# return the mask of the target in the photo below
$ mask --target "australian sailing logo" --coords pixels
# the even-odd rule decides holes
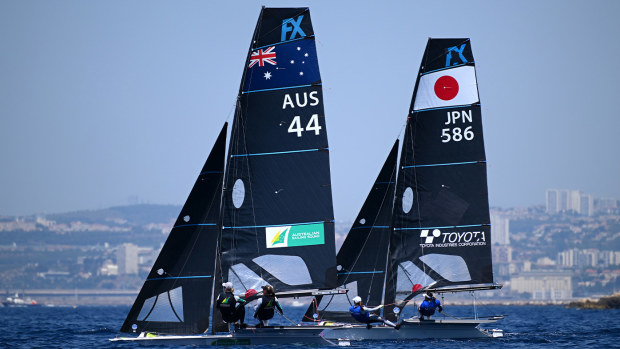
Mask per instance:
[[[484,231],[463,231],[443,232],[438,229],[432,229],[432,233],[430,229],[425,229],[420,231],[420,237],[421,241],[420,246],[425,248],[430,247],[453,247],[476,246],[483,246],[487,244]]]
[[[287,226],[267,227],[265,228],[266,238],[266,248],[272,248],[291,247],[300,246],[319,245],[325,243],[324,231],[324,227],[322,223],[318,223],[316,224],[310,224]]]

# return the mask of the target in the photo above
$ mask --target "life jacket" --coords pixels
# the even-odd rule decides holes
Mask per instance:
[[[360,322],[365,323],[369,320],[369,314],[368,312],[363,310],[361,305],[356,306],[355,305],[351,306],[349,310],[353,318]]]
[[[440,301],[436,299],[431,299],[433,300],[427,300],[423,301],[420,305],[419,310],[423,315],[429,316],[434,314],[435,313],[435,309],[440,306]]]
[[[236,300],[234,295],[230,292],[222,292],[218,297],[217,302],[217,306],[220,311],[223,315],[232,315],[235,313],[236,305]]]
[[[263,320],[267,320],[273,318],[275,312],[274,311],[276,306],[276,302],[275,297],[265,296],[264,295],[261,299],[261,304],[257,310],[256,313],[258,318]]]

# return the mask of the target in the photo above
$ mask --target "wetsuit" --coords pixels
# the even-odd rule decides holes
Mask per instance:
[[[377,315],[369,313],[378,310],[382,307],[381,306],[373,307],[375,308],[370,308],[360,305],[352,305],[349,310],[353,318],[359,322],[367,324],[368,328],[370,328],[372,323],[378,322],[382,322],[387,325],[392,327],[396,327],[396,325],[388,320],[386,320]]]
[[[216,307],[220,310],[223,320],[228,323],[233,323],[238,321],[242,324],[244,323],[245,311],[244,305],[246,301],[236,296],[231,292],[221,292],[216,301]]]
[[[428,316],[429,317],[435,313],[435,309],[438,309],[440,313],[442,310],[441,302],[435,298],[434,297],[431,299],[426,299],[420,304],[419,308],[420,318],[424,316]]]
[[[258,303],[255,308],[255,312],[254,317],[258,319],[262,325],[267,326],[270,319],[274,317],[276,307],[280,313],[283,313],[282,307],[280,305],[276,297],[270,296],[262,296],[258,301]]]

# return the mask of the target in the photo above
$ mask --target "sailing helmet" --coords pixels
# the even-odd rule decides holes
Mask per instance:
[[[232,282],[224,282],[223,284],[222,282],[222,287],[223,287],[227,290],[233,289],[233,285]]]
[[[433,294],[430,292],[429,292],[424,295],[425,299],[431,299],[433,298]]]
[[[361,297],[357,296],[353,298],[354,305],[355,304],[360,304],[362,300]]]

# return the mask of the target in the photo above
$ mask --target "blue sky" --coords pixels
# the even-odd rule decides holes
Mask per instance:
[[[48,213],[101,208],[135,202],[182,204],[224,121],[230,121],[250,40],[261,6],[310,6],[324,90],[324,102],[330,146],[334,206],[337,220],[353,220],[395,139],[404,126],[417,71],[428,37],[470,37],[476,61],[488,163],[490,204],[494,206],[509,207],[542,204],[546,188],[580,189],[597,197],[620,197],[620,149],[618,99],[620,36],[620,2],[616,1],[316,1],[65,1],[0,1],[0,215]]]

